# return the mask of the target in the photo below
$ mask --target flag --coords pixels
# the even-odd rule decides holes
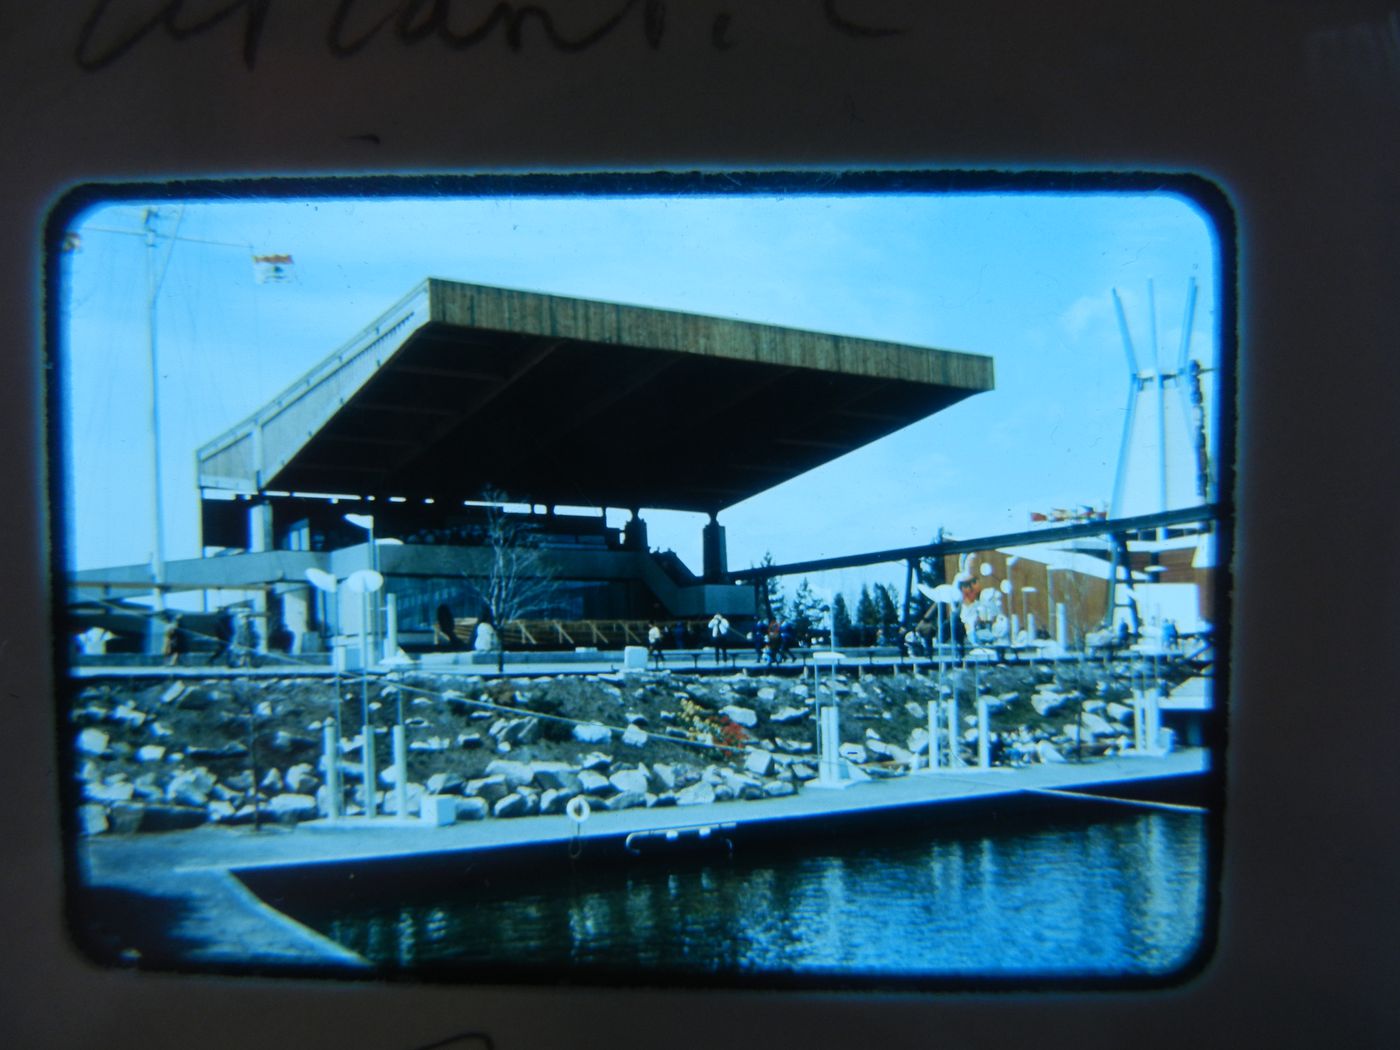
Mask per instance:
[[[288,254],[269,254],[265,255],[254,255],[252,258],[257,284],[274,283],[284,283],[290,281],[292,276],[291,269],[293,262],[292,256]]]

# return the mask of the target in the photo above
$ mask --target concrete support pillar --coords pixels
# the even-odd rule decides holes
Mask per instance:
[[[727,572],[727,552],[724,528],[718,523],[716,515],[712,513],[703,531],[703,580],[709,583],[720,582]]]
[[[1067,624],[1067,609],[1065,603],[1059,602],[1055,604],[1056,628],[1056,640],[1068,649],[1070,642]]]
[[[281,591],[281,596],[284,624],[292,636],[291,653],[304,652],[302,641],[309,628],[310,603],[312,599],[312,589],[304,585]]]
[[[385,605],[386,628],[383,653],[383,659],[387,661],[396,656],[399,648],[396,594],[386,593],[384,597]]]
[[[257,636],[257,651],[265,654],[268,650],[268,638],[273,626],[269,613],[270,604],[268,589],[262,588],[254,592],[252,600],[253,613],[253,623],[256,628]]]
[[[248,544],[247,549],[251,552],[262,552],[274,549],[274,538],[272,509],[269,504],[261,502],[252,502],[248,508]]]

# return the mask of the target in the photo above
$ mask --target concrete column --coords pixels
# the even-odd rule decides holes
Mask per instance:
[[[272,508],[268,503],[254,502],[248,506],[248,550],[253,553],[274,550],[274,538]]]
[[[396,595],[392,593],[385,593],[386,632],[384,644],[383,659],[388,660],[397,655],[399,647]]]
[[[718,523],[716,515],[712,513],[703,531],[703,580],[709,583],[719,582],[727,572],[727,552],[724,528]]]
[[[311,595],[311,587],[301,586],[282,591],[281,596],[283,612],[283,622],[293,637],[290,652],[295,653],[303,651],[302,640],[308,630]]]

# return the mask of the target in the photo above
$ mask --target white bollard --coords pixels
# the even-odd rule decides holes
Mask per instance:
[[[375,817],[377,812],[377,803],[376,799],[377,785],[376,750],[372,725],[366,724],[362,726],[363,790],[364,798],[364,814],[367,819]]]
[[[341,783],[339,761],[339,741],[334,723],[329,720],[323,729],[323,746],[326,790],[327,794],[326,816],[333,821],[341,816]]]
[[[947,700],[949,706],[948,725],[949,757],[949,768],[961,768],[964,764],[962,760],[959,740],[960,730],[959,710],[956,689]]]
[[[985,697],[977,697],[978,738],[978,765],[980,769],[985,770],[990,768],[990,751],[988,705]]]
[[[405,727],[400,724],[392,727],[393,756],[395,775],[395,793],[396,815],[401,818],[407,817],[407,755]]]
[[[934,700],[927,703],[929,744],[929,769],[937,769],[941,767],[940,754],[941,750],[940,745],[939,705],[940,701]]]

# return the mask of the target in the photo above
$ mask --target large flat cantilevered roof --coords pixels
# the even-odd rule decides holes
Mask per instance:
[[[718,511],[993,386],[993,360],[983,356],[632,306],[429,279],[339,350],[245,421],[197,451],[199,486],[252,494],[266,490],[426,498],[477,498],[488,485],[526,502]]]

